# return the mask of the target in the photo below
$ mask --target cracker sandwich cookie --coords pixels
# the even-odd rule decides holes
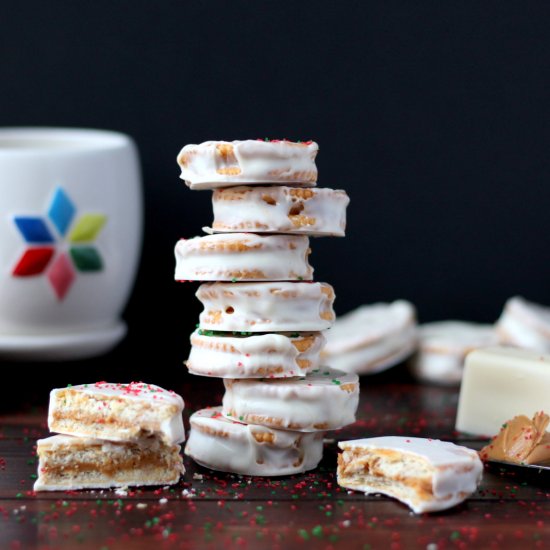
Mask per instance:
[[[333,323],[335,316],[332,306],[335,297],[333,289],[328,283],[308,282],[268,282],[250,283],[203,283],[195,294],[205,308],[199,319],[200,328],[204,330],[224,331],[267,332],[283,332],[320,331],[329,328]]]
[[[223,400],[223,414],[229,418],[250,424],[256,424],[281,429],[308,432],[339,429],[354,422],[359,399],[359,380],[356,374],[345,373],[327,367],[323,367],[303,377],[283,379],[250,379],[238,380],[224,379],[225,393]]]
[[[481,480],[483,465],[476,451],[444,441],[411,437],[388,436],[340,442],[339,447],[344,451],[338,457],[337,477],[339,485],[346,488],[365,492],[367,494],[379,493],[396,498],[406,504],[416,513],[433,512],[447,509],[461,503],[476,490]]]
[[[349,198],[344,190],[334,190],[327,188],[300,188],[281,186],[260,187],[241,186],[230,188],[218,189],[214,191],[212,200],[214,216],[212,232],[228,232],[251,231],[258,233],[270,232],[302,234],[312,236],[344,236],[346,224],[346,208],[349,203]]]
[[[528,301],[521,297],[517,296],[508,300],[500,317],[496,324],[497,333],[502,344],[528,349],[545,353],[550,353],[550,308]]]
[[[284,140],[240,140],[232,141],[208,141],[197,145],[193,144],[187,145],[181,150],[177,158],[181,171],[181,177],[191,189],[209,189],[246,184],[293,184],[306,187],[315,186],[317,179],[317,169],[314,161],[318,151],[318,145],[313,141],[295,142]]]
[[[488,325],[459,321],[443,321],[424,324],[419,327],[419,339],[418,352],[414,357],[411,363],[412,374],[421,381],[445,385],[458,385],[462,379],[465,358],[468,353],[474,350],[496,345],[498,340],[493,325]]]
[[[221,413],[221,406],[198,411],[190,417],[191,430],[184,452],[199,464],[211,469],[245,475],[275,476],[301,473],[315,468],[322,458],[323,442],[323,432],[304,433],[272,429],[263,426],[249,425],[225,418]]]
[[[114,441],[132,441],[150,435],[156,435],[167,444],[181,443],[185,438],[182,416],[184,405],[183,399],[177,394],[154,385],[141,382],[125,384],[98,382],[51,390],[47,425],[51,431],[63,434],[89,438],[96,438]]]
[[[401,362],[415,350],[417,338],[416,329],[416,315],[414,305],[404,300],[399,300],[391,303],[378,303],[362,306],[342,316],[337,317],[333,327],[327,333],[327,343],[322,353],[330,365],[340,370],[362,374],[373,374],[387,369]]]
[[[192,374],[225,378],[291,377],[303,375],[319,367],[320,352],[325,342],[322,332],[263,334],[219,332],[197,329],[191,336],[191,353],[185,365]]]
[[[310,252],[309,240],[306,236],[290,235],[270,235],[262,236],[250,233],[233,233],[209,235],[178,241],[175,248],[176,265],[175,280],[221,281],[294,280],[311,280],[313,271],[307,259]]]
[[[75,490],[84,489],[152,485],[168,485],[177,483],[184,472],[184,468],[179,445],[168,444],[154,436],[141,438],[130,442],[119,442],[64,435],[57,435],[37,441],[37,453],[39,458],[38,477],[34,486],[35,491]]]

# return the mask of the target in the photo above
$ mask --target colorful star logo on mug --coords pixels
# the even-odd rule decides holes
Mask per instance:
[[[59,300],[63,300],[74,282],[78,272],[83,273],[98,272],[103,270],[103,261],[97,249],[93,244],[108,219],[105,215],[96,213],[85,213],[76,218],[77,209],[63,188],[58,187],[54,193],[45,217],[37,216],[15,215],[13,221],[28,246],[12,269],[12,276],[17,277],[39,276],[45,273],[52,288]]]

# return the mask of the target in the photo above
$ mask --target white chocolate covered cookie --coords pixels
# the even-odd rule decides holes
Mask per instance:
[[[503,311],[496,325],[497,333],[502,344],[529,349],[543,353],[550,353],[550,308],[528,301],[521,297],[517,296],[509,299],[506,303]]]
[[[378,303],[362,306],[336,319],[333,327],[326,333],[327,343],[322,354],[333,367],[346,372],[355,372],[359,374],[373,374],[384,370],[402,361],[415,350],[417,338],[416,329],[416,313],[413,305],[403,299],[390,303]]]
[[[303,333],[261,334],[238,334],[208,331],[197,329],[191,336],[191,352],[186,364],[189,372],[199,375],[226,378],[293,377],[302,375],[318,368],[320,352],[325,342],[322,332]]]
[[[184,468],[179,445],[167,444],[157,437],[147,437],[128,442],[116,442],[97,439],[59,435],[37,441],[37,453],[39,458],[38,477],[34,486],[34,491],[77,490],[84,489],[155,485],[168,485],[177,483],[184,472]]]
[[[322,457],[323,443],[323,432],[305,433],[271,429],[263,426],[249,425],[227,419],[221,413],[221,406],[207,409],[199,410],[190,417],[191,430],[184,452],[196,462],[211,469],[245,475],[275,476],[301,473],[312,469],[317,466]]]
[[[213,232],[228,232],[251,231],[258,233],[271,232],[293,234],[302,234],[310,236],[344,236],[346,224],[346,208],[349,203],[349,198],[344,190],[334,190],[326,188],[300,188],[281,186],[260,187],[240,186],[232,188],[218,189],[214,191],[212,200],[214,216],[212,227]]]
[[[191,189],[208,189],[246,184],[285,184],[290,183],[302,186],[314,186],[317,180],[317,169],[314,161],[318,151],[318,145],[314,142],[293,142],[285,140],[246,140],[242,141],[209,141],[196,145],[185,145],[176,159],[181,168],[181,177]]]
[[[270,235],[262,236],[250,233],[233,233],[231,234],[218,234],[179,240],[175,248],[176,265],[175,279],[181,281],[187,280],[210,281],[311,280],[313,271],[307,259],[310,252],[309,240],[306,236],[284,235]]]
[[[445,385],[458,385],[462,379],[465,358],[468,353],[476,349],[496,345],[498,340],[493,326],[460,321],[442,321],[424,324],[419,327],[419,337],[418,352],[414,357],[411,363],[411,369],[414,376],[422,381]]]
[[[223,401],[223,414],[232,419],[251,424],[257,424],[273,428],[308,432],[332,430],[338,429],[354,422],[359,399],[359,380],[356,374],[347,374],[327,367],[323,367],[303,377],[287,379],[264,379],[224,380],[225,390]]]
[[[332,287],[326,283],[310,282],[258,282],[254,283],[203,283],[195,294],[204,306],[204,310],[200,315],[200,328],[204,330],[257,332],[316,331],[324,330],[330,327],[335,317],[332,305],[335,297]]]
[[[134,382],[127,384],[97,382],[51,390],[50,397],[48,419],[48,426],[51,431],[69,435],[115,441],[132,441],[150,435],[156,435],[168,444],[181,443],[185,438],[182,416],[184,405],[183,399],[177,394],[154,385],[141,382]]]
[[[408,505],[416,513],[432,512],[446,509],[456,505],[463,501],[476,490],[481,480],[483,465],[476,451],[444,441],[411,437],[388,436],[340,442],[339,446],[344,452],[338,456],[338,484],[346,488],[365,492],[366,494],[379,493],[396,498]]]

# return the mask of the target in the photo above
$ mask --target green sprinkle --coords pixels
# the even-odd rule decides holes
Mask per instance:
[[[298,532],[299,536],[305,540],[310,540],[310,536],[306,529],[300,529]]]
[[[460,533],[457,531],[453,531],[450,536],[450,539],[454,541],[454,540],[458,540],[460,537]]]
[[[242,416],[239,416],[239,421],[242,421],[240,422],[244,421],[244,416],[240,415]]]
[[[303,277],[301,275],[300,277],[299,275],[298,280],[303,281]]]
[[[263,506],[259,505],[256,507],[257,512],[258,511],[263,511]]]
[[[16,494],[16,498],[22,498],[23,496],[24,495],[20,492]]]
[[[232,278],[231,281],[233,283],[237,282],[237,279],[236,278]]]
[[[339,380],[333,379],[332,378],[332,383],[336,385],[341,385],[341,382]]]
[[[312,535],[313,535],[318,538],[321,538],[323,535],[323,530],[321,525],[316,525],[318,526],[313,527],[311,531]]]
[[[71,388],[72,386],[72,384],[67,384],[67,388]]]

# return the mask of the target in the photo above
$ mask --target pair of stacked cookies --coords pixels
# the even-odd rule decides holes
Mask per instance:
[[[204,307],[197,330],[191,335],[191,352],[186,365],[192,374],[223,378],[226,390],[222,406],[203,409],[190,416],[191,432],[184,452],[197,462],[212,469],[248,475],[283,475],[303,472],[316,467],[322,456],[324,431],[342,427],[354,421],[359,395],[358,376],[320,366],[320,353],[325,341],[323,333],[334,321],[334,293],[330,284],[313,282],[313,270],[308,262],[310,236],[344,236],[345,212],[349,199],[344,191],[315,188],[317,177],[315,162],[318,146],[313,142],[248,140],[229,142],[209,142],[184,147],[178,156],[183,178],[191,189],[213,189],[213,228],[205,228],[206,236],[179,241],[176,246],[176,281],[203,281],[196,294]]]
[[[142,383],[118,384],[99,382],[51,390],[48,420],[49,430],[61,434],[37,441],[37,452],[39,459],[38,476],[34,486],[35,491],[121,487],[141,485],[165,485],[177,483],[184,470],[180,444],[185,438],[182,416],[184,404],[181,396],[154,385]]]

